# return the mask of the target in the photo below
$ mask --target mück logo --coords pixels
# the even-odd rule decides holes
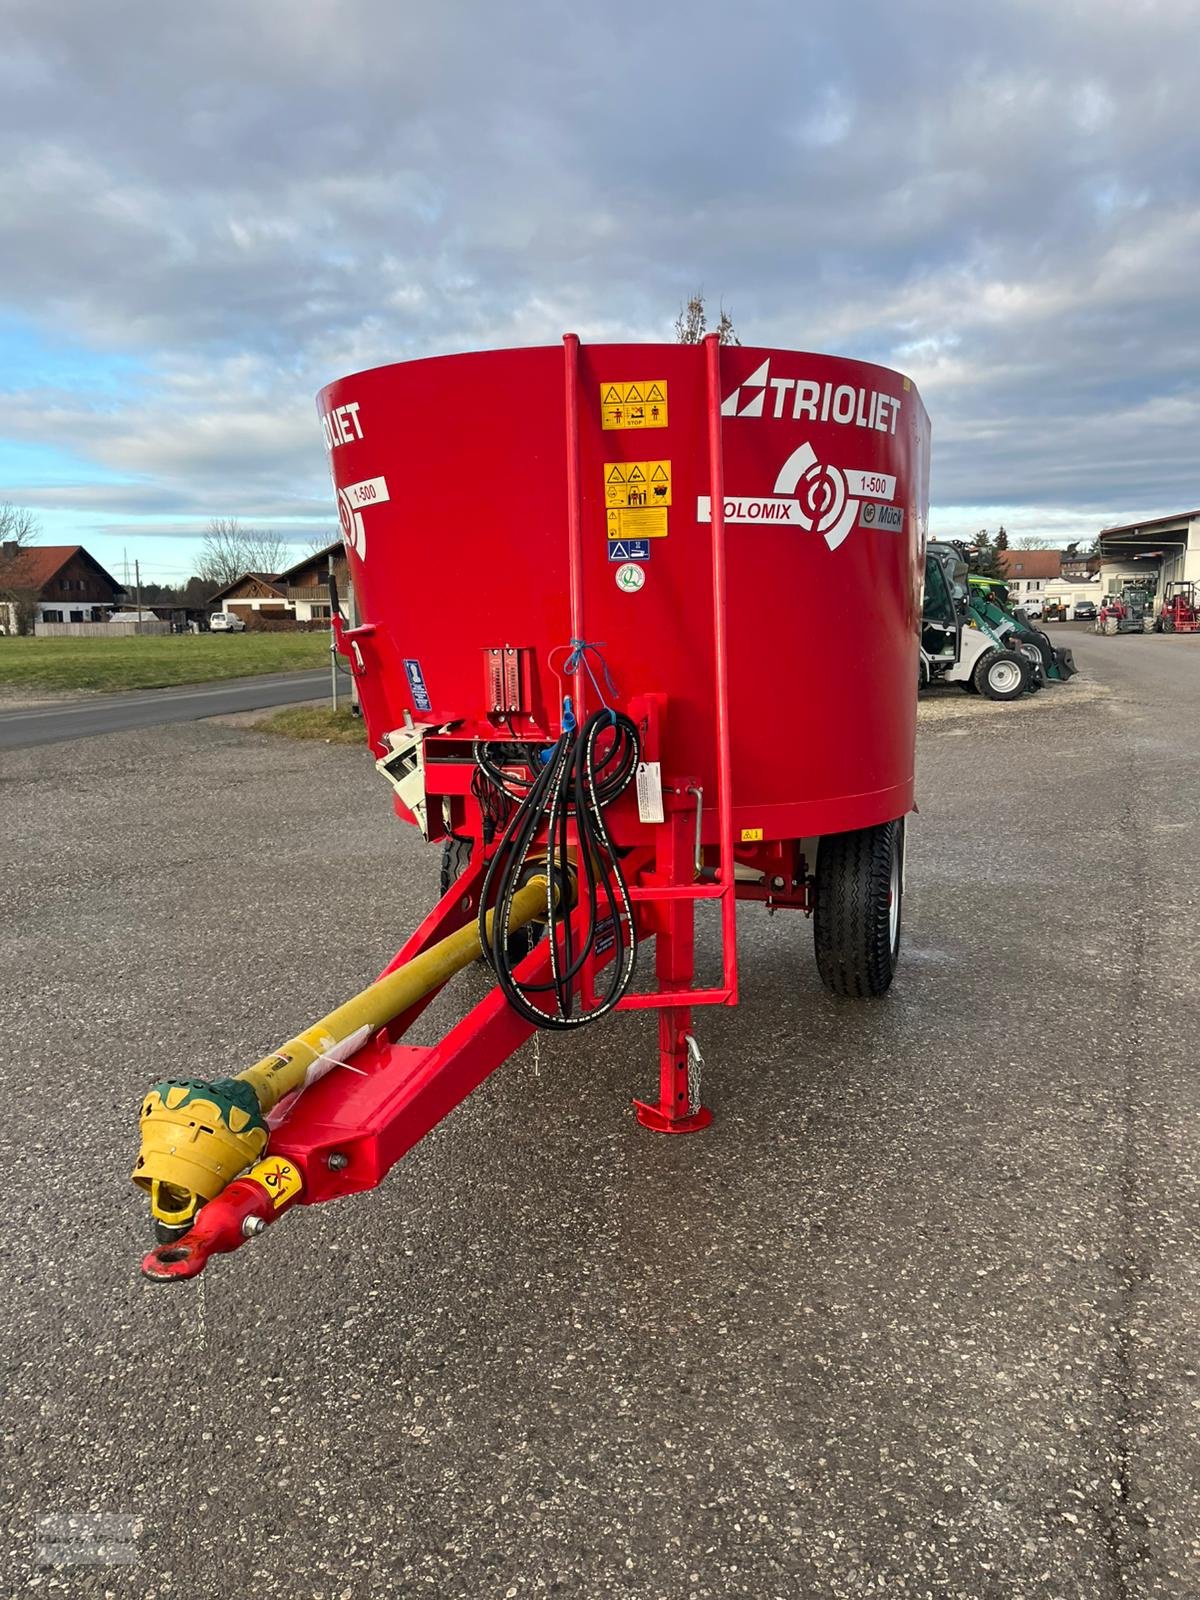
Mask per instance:
[[[894,435],[901,404],[900,398],[885,392],[851,385],[788,377],[771,377],[769,358],[722,400],[721,414],[726,417],[791,419],[854,426]]]

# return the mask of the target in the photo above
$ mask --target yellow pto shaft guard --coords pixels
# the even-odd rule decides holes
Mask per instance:
[[[265,1115],[290,1093],[316,1078],[321,1067],[337,1060],[337,1048],[358,1034],[365,1040],[480,957],[480,939],[474,920],[359,993],[260,1061],[232,1078],[167,1080],[153,1085],[143,1101],[140,1120],[141,1150],[131,1180],[150,1195],[152,1216],[167,1227],[186,1228],[204,1202],[216,1196],[238,1173],[262,1156],[270,1134]],[[539,873],[518,891],[511,904],[509,926],[512,932],[546,914],[547,878]],[[493,912],[487,913],[489,935]]]

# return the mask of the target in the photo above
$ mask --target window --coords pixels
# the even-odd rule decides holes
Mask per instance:
[[[44,610],[42,614],[42,620],[48,623],[61,623],[63,620],[63,615],[61,610]]]
[[[82,610],[71,610],[69,614],[69,621],[73,623],[82,622],[85,620]]]
[[[331,612],[331,605],[313,604],[311,609],[311,613],[313,620],[322,620],[326,621],[330,620]]]

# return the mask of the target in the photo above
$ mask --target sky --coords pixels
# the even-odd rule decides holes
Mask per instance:
[[[848,355],[900,368],[919,385],[933,424],[931,531],[951,537],[1004,523],[1010,534],[1090,540],[1103,525],[1200,506],[1200,132],[1196,0],[997,0],[992,4],[761,0],[573,6],[548,0],[210,0],[190,6],[138,0],[0,0],[0,496],[38,514],[44,542],[82,542],[119,577],[138,558],[144,580],[181,581],[192,569],[208,519],[225,516],[277,532],[301,553],[337,528],[313,396],[326,381],[363,367],[446,351],[555,342],[569,328],[588,340],[668,340],[681,303],[694,288],[729,307],[743,342]]]

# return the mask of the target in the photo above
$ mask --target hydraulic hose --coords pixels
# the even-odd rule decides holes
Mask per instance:
[[[529,781],[513,780],[483,744],[475,751],[483,773],[517,803],[485,875],[479,914],[480,941],[508,1003],[533,1026],[551,1030],[581,1027],[612,1011],[628,988],[636,963],[637,939],[628,890],[603,812],[627,788],[637,768],[640,746],[636,725],[624,714],[601,708],[576,729],[567,701],[563,732],[555,745],[542,753]],[[522,983],[515,978],[509,942],[512,908],[523,885],[535,871],[544,874],[551,978],[545,983]],[[592,1008],[579,1010],[576,981],[592,954],[605,954],[613,949],[605,986]],[[582,927],[572,923],[572,905],[583,910]],[[576,893],[561,892],[574,875]],[[537,1002],[549,995],[553,1010]],[[486,921],[488,907],[495,907],[489,928]]]

